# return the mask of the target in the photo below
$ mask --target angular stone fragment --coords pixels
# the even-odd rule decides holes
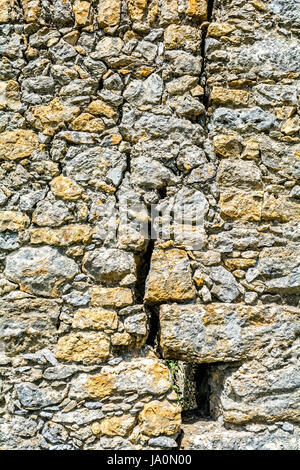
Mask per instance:
[[[145,302],[150,304],[161,303],[169,301],[177,301],[181,302],[193,299],[195,295],[195,288],[193,284],[189,264],[188,257],[185,251],[176,249],[167,250],[157,249],[153,253],[151,260],[150,271],[146,283]]]
[[[17,231],[26,229],[29,225],[30,221],[29,217],[21,212],[13,211],[0,211],[0,232],[3,232],[7,230],[10,231]]]
[[[111,282],[113,283],[122,280],[126,275],[131,274],[135,275],[135,262],[133,254],[121,250],[100,248],[86,254],[83,259],[83,267],[84,271],[92,275],[96,280],[101,281]]]
[[[30,130],[16,129],[17,130],[4,132],[0,134],[0,160],[16,160],[28,157],[30,157],[34,150],[38,149],[38,138],[37,134]]]
[[[292,246],[288,248],[279,247],[281,248],[266,248],[261,251],[258,261],[257,268],[257,272],[261,275],[265,282],[267,292],[270,292],[286,294],[297,294],[300,290],[300,255],[298,247]]]
[[[235,157],[240,157],[242,150],[242,145],[240,141],[236,135],[225,135],[221,134],[214,137],[213,141],[213,145],[215,153],[219,156],[226,158]]]
[[[269,341],[270,335],[279,345],[284,334],[287,341],[293,341],[298,327],[296,309],[292,307],[276,307],[275,305],[262,307],[248,306],[240,304],[230,304],[214,303],[205,306],[199,305],[162,305],[160,309],[161,345],[165,359],[172,359],[193,362],[228,362],[255,357],[265,341]]]
[[[199,50],[201,38],[201,30],[191,26],[181,26],[173,24],[166,28],[164,36],[166,50],[177,49],[182,48],[189,51],[196,52]]]
[[[114,288],[97,287],[92,289],[91,300],[91,305],[94,306],[109,307],[122,308],[131,305],[133,302],[133,298],[131,289],[118,287]]]
[[[244,90],[238,90],[228,89],[220,87],[214,86],[211,92],[210,98],[212,102],[219,105],[232,104],[239,106],[242,105],[247,105],[248,101],[249,93]]]
[[[117,394],[122,394],[130,392],[142,395],[148,394],[161,395],[171,390],[171,383],[169,373],[169,369],[160,361],[155,358],[139,358],[126,359],[116,366],[105,366],[101,369],[101,373],[97,373],[93,375],[82,374],[77,378],[73,379],[70,394],[72,398],[80,398],[101,399],[108,395]]]
[[[265,193],[264,197],[262,209],[262,220],[276,220],[280,222],[296,221],[300,221],[300,203],[292,200],[283,195],[275,196],[276,195]]]
[[[57,339],[57,323],[60,312],[60,304],[58,300],[40,298],[36,298],[27,295],[26,297],[1,298],[0,321],[0,336],[1,340],[5,345],[6,354],[33,353],[52,344],[56,343]]]
[[[102,308],[92,308],[87,309],[80,309],[75,312],[74,318],[72,324],[72,328],[85,329],[93,329],[106,331],[108,332],[117,329],[118,325],[118,317],[115,311],[102,309]]]
[[[91,5],[91,3],[87,1],[77,0],[75,0],[73,6],[73,10],[75,18],[76,24],[81,27],[86,25],[88,22]]]
[[[203,21],[207,19],[207,0],[188,0],[187,5],[186,14],[191,17]]]
[[[56,350],[56,358],[62,360],[70,362],[81,362],[85,364],[91,364],[100,363],[106,360],[110,354],[110,342],[107,336],[103,333],[95,333],[86,332],[82,333],[74,333],[61,337],[58,342]]]
[[[37,248],[32,248],[28,247],[22,248],[7,256],[5,269],[4,273],[8,279],[18,282],[22,290],[33,293],[37,295],[52,296],[57,296],[56,289],[59,284],[65,280],[73,278],[78,272],[77,264],[71,259],[65,256],[60,254],[58,250],[47,246]]]
[[[83,190],[77,183],[68,178],[61,175],[52,180],[50,183],[51,190],[55,196],[60,197],[66,200],[76,200],[81,197]]]
[[[222,160],[219,165],[217,175],[217,182],[223,187],[231,187],[235,189],[247,189],[247,188],[259,190],[263,188],[262,182],[261,173],[258,166],[253,162],[249,161],[245,161],[238,159],[229,159],[227,160]]]
[[[105,128],[104,124],[102,120],[98,118],[96,118],[92,115],[88,113],[82,113],[72,121],[71,126],[72,129],[76,131],[89,132],[100,132],[104,130]]]
[[[16,17],[15,2],[14,0],[0,0],[0,24],[3,23],[10,23],[14,21]]]
[[[40,16],[41,12],[41,5],[40,0],[21,0],[21,3],[23,8],[24,14],[24,18],[27,23],[32,23],[37,22]]]
[[[21,107],[20,97],[19,84],[15,80],[11,80],[7,81],[0,81],[0,109],[8,108],[9,110],[18,111]]]
[[[211,292],[220,300],[224,302],[232,302],[239,296],[238,284],[233,275],[222,266],[216,266],[211,268],[210,273],[210,277],[214,282],[215,284]]]
[[[234,31],[235,27],[234,26],[227,23],[210,23],[208,29],[207,36],[212,37],[218,38],[224,36],[225,36]]]
[[[43,200],[38,203],[36,208],[32,215],[32,221],[36,224],[40,226],[58,226],[69,221],[71,217],[71,215],[66,204],[62,201],[58,200],[53,202],[53,203],[48,200]]]
[[[98,423],[94,423],[92,426],[92,430],[94,434],[100,435],[117,436],[126,436],[130,433],[134,426],[137,418],[129,414],[125,414],[121,416],[114,416],[105,418]]]
[[[241,191],[239,192],[233,189],[231,190],[226,190],[221,192],[219,204],[220,204],[221,212],[222,217],[230,219],[236,219],[254,221],[259,221],[261,217],[262,200],[263,194],[262,192],[249,192]]]
[[[65,125],[73,120],[80,112],[80,108],[76,106],[65,106],[61,103],[59,98],[54,98],[48,105],[36,106],[31,109],[27,114],[27,118],[30,124],[35,128],[43,132],[44,134],[52,136],[56,132],[65,127]]]
[[[145,13],[148,1],[146,0],[127,0],[127,6],[130,19],[133,21],[141,22]]]
[[[18,398],[23,406],[27,409],[37,409],[56,404],[63,400],[64,396],[60,391],[58,392],[54,390],[40,388],[34,384],[30,383],[23,383],[16,388]]]
[[[296,360],[299,353],[299,338],[292,345],[290,336],[280,332],[278,324],[279,332],[269,333],[272,337],[272,342],[268,341],[264,344],[271,344],[271,357],[262,347],[257,353],[253,360],[245,362],[239,367],[229,367],[222,370],[218,368],[214,371],[212,382],[211,411],[215,418],[221,414],[225,422],[240,425],[253,422],[266,423],[273,423],[284,421],[299,423],[300,417],[299,405],[300,395],[300,375]],[[286,360],[282,360],[282,355],[276,355],[279,349],[283,352]],[[284,329],[284,324],[280,327]]]
[[[181,417],[180,413],[181,409],[178,404],[171,403],[166,400],[160,401],[155,400],[146,404],[139,415],[139,422],[142,432],[148,436],[159,436],[160,434],[173,435],[179,433],[181,422]]]
[[[98,15],[97,17],[100,28],[112,27],[118,25],[120,21],[120,17],[121,1],[119,0],[99,0]]]
[[[91,239],[93,233],[93,229],[88,225],[71,224],[57,229],[39,228],[30,230],[30,240],[32,244],[44,244],[58,246],[67,246],[80,243],[87,244]]]

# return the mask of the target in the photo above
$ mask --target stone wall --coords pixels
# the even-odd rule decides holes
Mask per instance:
[[[8,449],[188,449],[299,449],[299,308],[299,199],[300,117],[299,113],[300,7],[298,0],[0,0],[0,153],[1,167],[0,196],[0,449]],[[168,365],[169,361],[181,361],[205,367],[206,402],[207,416],[182,423],[181,406]],[[175,214],[183,207],[192,223],[190,232],[182,236],[182,224]],[[170,231],[164,232],[162,212],[170,214]],[[200,224],[192,218],[195,211],[201,214]],[[146,225],[155,237],[140,229]]]

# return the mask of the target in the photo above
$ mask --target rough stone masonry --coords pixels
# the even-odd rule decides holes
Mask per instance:
[[[300,49],[300,0],[0,0],[0,298],[0,449],[10,449],[190,449],[298,449],[300,412],[299,331],[300,256],[299,249],[300,148],[299,79]],[[205,367],[208,416],[182,424],[181,407],[166,361],[180,361]],[[139,230],[136,220],[149,220],[147,209],[153,204],[160,207],[200,209],[204,219],[202,226],[191,230],[189,240],[180,236],[180,223],[171,219],[172,233],[152,240]],[[122,211],[128,200],[132,208],[126,225],[123,221]],[[191,249],[190,242],[201,241],[200,249]],[[149,222],[160,226],[160,215]],[[147,210],[140,212],[134,209],[141,203]]]

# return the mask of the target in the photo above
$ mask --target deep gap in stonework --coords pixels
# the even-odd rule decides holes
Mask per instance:
[[[204,418],[208,418],[210,415],[209,399],[210,395],[209,376],[209,364],[202,364],[190,363],[179,361],[177,369],[174,375],[175,382],[178,389],[178,391],[183,410],[182,415],[183,420],[200,417]]]

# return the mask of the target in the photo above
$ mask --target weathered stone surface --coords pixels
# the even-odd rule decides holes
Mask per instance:
[[[58,246],[68,246],[72,244],[79,243],[85,244],[89,242],[91,238],[93,232],[89,225],[77,225],[73,224],[75,225],[70,225],[56,229],[39,228],[30,230],[30,240],[32,244],[44,244]]]
[[[32,109],[28,114],[27,118],[30,124],[35,128],[41,131],[45,134],[50,136],[56,134],[54,133],[65,127],[65,124],[71,122],[80,112],[80,108],[75,106],[69,107],[62,104],[59,98],[55,98],[49,105],[41,106],[37,106]]]
[[[10,131],[4,132],[0,134],[0,160],[16,160],[24,158],[31,156],[32,152],[38,148],[38,139],[37,134],[30,130],[19,129],[19,130]]]
[[[60,305],[58,301],[44,298],[38,299],[31,296],[23,297],[1,298],[0,321],[0,336],[8,355],[33,352],[46,347],[56,342],[57,338],[57,328],[56,326],[60,312]]]
[[[236,361],[250,357],[255,357],[256,352],[264,345],[267,337],[272,333],[273,341],[279,345],[284,334],[286,341],[293,341],[297,330],[296,310],[291,307],[282,308],[274,306],[257,307],[238,304],[229,304],[214,303],[205,306],[199,305],[162,305],[160,309],[161,341],[162,350],[165,358],[187,360],[194,362],[205,362]]]
[[[87,397],[91,399],[101,399],[112,394],[119,394],[131,392],[141,395],[147,393],[157,395],[161,395],[170,391],[171,385],[168,368],[163,363],[156,359],[150,358],[138,358],[127,360],[116,366],[103,366],[101,373],[90,376],[84,374],[73,380],[71,390],[71,397],[78,397],[82,398]]]
[[[180,416],[180,406],[177,404],[172,404],[167,401],[154,401],[146,404],[143,409],[139,415],[139,421],[142,431],[148,436],[157,436],[160,434],[172,435],[177,434],[180,428],[181,419]]]
[[[102,0],[99,4],[98,11],[98,15],[97,17],[100,28],[111,27],[118,25],[120,21],[120,14],[121,4],[120,0]]]
[[[80,186],[69,178],[63,176],[59,176],[50,181],[51,190],[55,196],[60,197],[66,200],[76,200],[81,197],[83,190]]]
[[[186,424],[182,426],[184,432],[184,436],[181,445],[182,450],[280,450],[294,450],[298,448],[299,434],[299,428],[292,426],[290,431],[283,429],[282,424],[274,428],[274,425],[267,426],[259,424],[255,424],[251,427],[239,429],[227,429],[218,422],[205,420],[201,420],[193,424]]]
[[[100,436],[102,435],[115,436],[126,436],[130,433],[134,426],[136,421],[135,417],[129,414],[118,417],[117,416],[104,418],[103,420],[98,423],[94,423],[92,426],[92,433]]]
[[[122,288],[118,287],[114,288],[109,288],[97,287],[93,289],[91,295],[91,305],[96,306],[122,308],[132,304],[133,300],[132,291],[127,288]]]
[[[115,249],[105,249],[101,248],[86,255],[83,260],[83,269],[94,277],[96,280],[113,283],[122,280],[126,275],[131,274],[135,277],[135,263],[134,256],[130,253]]]
[[[261,219],[262,201],[263,194],[259,191],[255,192],[249,192],[241,191],[239,192],[233,189],[234,190],[226,190],[221,193],[219,202],[222,216],[229,219],[236,219],[252,221],[258,221]]]
[[[59,339],[56,350],[56,358],[64,361],[73,362],[81,362],[85,364],[89,364],[100,363],[106,360],[110,354],[110,343],[108,337],[103,333],[95,333],[85,332],[83,333],[72,333],[69,335],[64,336]]]
[[[75,262],[69,258],[60,254],[56,249],[44,246],[40,248],[22,248],[8,256],[4,273],[9,279],[19,283],[20,288],[26,292],[30,292],[37,295],[52,296],[57,296],[57,286],[65,280],[73,278],[78,272],[78,268]]]
[[[166,28],[164,38],[165,42],[165,46],[167,50],[174,49],[179,49],[181,48],[195,52],[197,52],[198,48],[200,47],[201,31],[193,27],[189,26],[180,26],[175,24],[169,26]]]
[[[72,324],[72,328],[85,329],[91,329],[107,331],[111,331],[117,329],[118,325],[118,317],[115,311],[98,308],[92,309],[80,309],[75,312],[74,318]]]
[[[182,250],[172,249],[167,251],[161,250],[157,250],[153,252],[151,265],[149,275],[146,284],[145,301],[150,304],[161,303],[168,301],[177,301],[181,302],[193,299],[195,295],[195,289],[192,282],[191,274],[187,254]]]
[[[30,224],[30,220],[28,216],[20,212],[12,211],[0,211],[0,232],[3,232],[7,230],[15,232],[15,231],[22,230],[26,229],[29,225]]]
[[[215,104],[221,105],[232,104],[239,106],[242,105],[246,105],[248,102],[248,97],[249,95],[247,91],[241,90],[236,90],[228,89],[220,87],[213,87],[210,97],[211,101]]]

